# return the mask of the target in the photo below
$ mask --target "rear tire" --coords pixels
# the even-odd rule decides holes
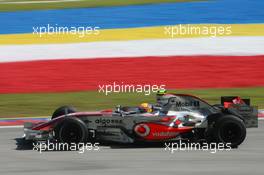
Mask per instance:
[[[67,117],[57,125],[54,130],[55,132],[55,137],[58,142],[63,143],[69,143],[67,144],[76,143],[74,144],[82,143],[86,142],[88,137],[88,131],[86,125],[83,121],[78,118],[74,117]]]
[[[246,136],[246,129],[245,125],[243,121],[237,117],[232,115],[225,115],[227,116],[220,117],[216,122],[213,130],[213,134],[214,140],[218,143],[230,144],[231,147],[234,148],[238,147],[244,140]]]
[[[70,106],[62,106],[60,107],[54,111],[54,113],[52,115],[51,119],[57,118],[57,117],[68,114],[77,112],[78,111],[74,108]]]

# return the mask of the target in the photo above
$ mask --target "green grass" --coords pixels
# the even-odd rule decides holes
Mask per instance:
[[[79,110],[97,110],[109,108],[114,108],[117,104],[126,105],[137,105],[143,102],[155,102],[155,95],[145,96],[144,94],[128,93],[113,93],[107,96],[103,94],[96,91],[88,91],[86,92],[56,93],[28,94],[0,94],[0,116],[5,117],[9,116],[22,117],[42,116],[46,116],[51,115],[54,110],[58,107],[64,105],[70,105],[74,106]],[[219,103],[220,101],[220,96],[229,95],[235,95],[240,96],[244,98],[251,98],[253,105],[257,105],[260,108],[264,108],[264,87],[258,88],[252,88],[230,89],[212,89],[190,90],[172,90],[168,92],[185,93],[196,95],[206,100],[212,104]]]
[[[199,0],[78,0],[80,1],[64,2],[55,2],[49,3],[45,2],[41,3],[15,3],[9,4],[3,3],[3,1],[0,2],[0,11],[9,11],[28,10],[51,9],[56,9],[73,8],[94,7],[101,7],[114,6],[135,5],[139,5],[155,3],[161,3],[180,2],[197,1]],[[10,2],[10,1],[14,2],[25,1],[30,1],[34,2],[31,0],[7,0],[4,2]],[[39,1],[41,0],[36,0]]]

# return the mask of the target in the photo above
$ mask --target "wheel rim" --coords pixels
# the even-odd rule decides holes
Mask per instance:
[[[226,143],[235,143],[240,141],[241,135],[242,134],[240,126],[234,123],[225,123],[221,129],[220,132],[220,136],[222,140]]]
[[[82,137],[82,131],[80,127],[76,124],[72,123],[68,124],[67,124],[63,126],[62,127],[60,131],[60,138],[62,142],[67,143],[79,143],[81,141]]]

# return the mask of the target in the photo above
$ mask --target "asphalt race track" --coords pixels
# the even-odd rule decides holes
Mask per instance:
[[[164,146],[143,148],[115,147],[102,146],[99,151],[87,151],[82,154],[77,151],[56,151],[39,153],[31,148],[25,148],[17,147],[17,138],[22,135],[22,128],[0,128],[0,174],[30,174],[34,175],[58,174],[86,174],[101,174],[113,175],[120,174],[128,175],[133,174],[205,174],[211,175],[212,173],[217,174],[239,174],[263,174],[264,170],[263,164],[264,160],[264,121],[259,121],[259,128],[255,129],[249,129],[246,141],[237,149],[229,151],[219,151],[214,154],[209,151],[176,151],[172,154],[164,149]]]

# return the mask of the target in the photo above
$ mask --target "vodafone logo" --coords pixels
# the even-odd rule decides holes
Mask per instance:
[[[149,135],[150,131],[150,129],[148,125],[144,124],[139,124],[135,126],[134,130],[136,133],[138,135],[142,137],[144,137],[148,135]]]

